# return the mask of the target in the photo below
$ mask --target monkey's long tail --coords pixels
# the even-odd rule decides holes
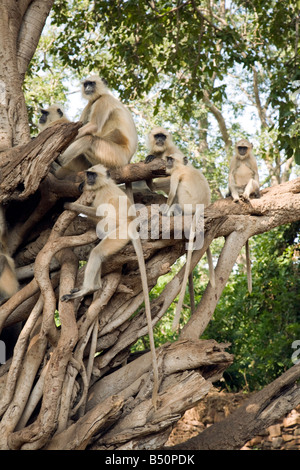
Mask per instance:
[[[195,213],[191,226],[187,252],[185,270],[184,277],[182,282],[180,291],[179,298],[176,308],[175,315],[173,320],[172,329],[174,332],[177,328],[179,323],[181,310],[182,308],[185,292],[185,290],[189,276],[190,272],[191,259],[193,250],[193,245],[196,232],[196,224],[195,220],[197,219]]]
[[[245,245],[246,257],[247,281],[248,283],[248,290],[250,294],[252,291],[252,276],[251,263],[250,250],[249,241],[248,239]]]
[[[144,297],[146,317],[147,318],[148,332],[149,337],[151,354],[152,358],[153,374],[153,380],[154,380],[152,396],[152,402],[155,409],[157,408],[157,399],[159,384],[158,371],[158,367],[156,354],[154,340],[152,324],[151,310],[149,296],[147,277],[142,246],[140,238],[136,238],[130,233],[130,237],[137,255],[139,267],[141,275],[142,285]]]
[[[189,290],[190,304],[191,310],[191,314],[195,313],[196,308],[195,305],[194,285],[193,280],[193,273],[192,271],[189,275],[188,280]]]
[[[206,252],[209,268],[209,275],[210,281],[212,288],[215,288],[215,274],[212,257],[211,251],[209,246]]]

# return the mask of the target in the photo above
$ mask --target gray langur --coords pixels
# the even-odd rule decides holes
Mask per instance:
[[[38,122],[38,127],[41,132],[59,122],[62,123],[70,123],[71,121],[66,117],[65,112],[61,105],[57,104],[54,104],[47,108],[40,109],[41,115]],[[52,167],[55,174],[59,179],[67,178],[68,179],[74,179],[77,173],[86,169],[90,166],[90,164],[84,155],[80,155],[63,168],[61,167],[55,162],[52,163]]]
[[[230,163],[229,176],[229,196],[231,195],[234,202],[238,202],[240,198],[248,203],[251,195],[260,198],[260,187],[257,162],[253,154],[253,146],[247,139],[242,139],[235,144],[235,151]],[[251,265],[249,241],[247,241],[245,245],[246,257],[246,262],[248,285],[249,292],[252,292],[252,282]]]
[[[40,111],[41,115],[39,118],[38,123],[38,127],[40,131],[42,131],[46,129],[52,125],[58,122],[58,121],[62,123],[65,122],[70,122],[68,118],[66,116],[63,107],[58,104],[54,104],[46,108],[41,108]]]
[[[235,151],[230,163],[229,176],[229,193],[232,197],[234,202],[238,202],[240,197],[248,202],[253,193],[258,198],[260,194],[259,189],[259,179],[257,163],[252,150],[253,146],[247,139],[243,139],[236,143]]]
[[[193,282],[192,272],[190,274],[190,267],[193,248],[193,244],[196,232],[197,210],[197,205],[204,205],[204,209],[211,203],[211,192],[207,181],[201,171],[188,162],[186,157],[182,160],[181,155],[172,154],[174,155],[163,157],[166,161],[166,173],[170,175],[170,190],[167,203],[169,207],[168,214],[171,212],[171,206],[175,200],[179,205],[183,213],[195,214],[191,227],[188,246],[186,264],[184,277],[182,283],[172,327],[174,331],[178,325],[182,306],[184,298],[186,285],[189,277],[190,297],[191,297]],[[211,286],[215,288],[215,275],[210,247],[206,250],[209,268],[209,275]],[[194,308],[192,304],[192,313]]]
[[[64,167],[83,153],[91,165],[102,164],[108,168],[115,168],[123,166],[129,163],[137,148],[137,134],[135,125],[130,112],[121,102],[112,95],[107,86],[106,81],[97,76],[93,75],[86,79],[82,83],[82,97],[89,101],[82,113],[80,120],[84,125],[79,131],[75,140],[57,160]]]
[[[101,288],[101,266],[103,262],[123,248],[130,241],[132,242],[137,256],[141,276],[145,305],[145,310],[146,314],[152,359],[154,378],[153,394],[152,397],[154,407],[156,407],[158,388],[158,369],[153,334],[150,302],[147,277],[144,258],[141,241],[135,226],[136,218],[135,209],[132,210],[131,202],[126,194],[117,185],[110,177],[109,172],[103,165],[99,164],[92,167],[85,172],[85,190],[89,190],[95,192],[95,197],[92,206],[90,207],[75,203],[66,203],[65,208],[76,212],[85,214],[97,224],[102,221],[106,228],[106,233],[98,245],[91,252],[85,270],[83,285],[81,289],[73,289],[70,293],[63,296],[61,300],[66,301],[87,295]],[[105,217],[97,215],[101,206],[105,208]],[[120,208],[120,200],[123,201],[122,210]],[[130,215],[133,211],[134,215]],[[124,206],[125,200],[126,208]]]
[[[149,153],[145,160],[145,163],[148,163],[152,161],[157,158],[161,158],[164,159],[164,157],[175,154],[183,160],[185,158],[183,153],[180,150],[174,143],[171,135],[166,129],[162,127],[156,126],[149,132],[148,137],[148,151]],[[168,194],[170,187],[170,177],[163,178],[158,178],[154,180],[148,180],[147,183],[152,191],[161,190]]]

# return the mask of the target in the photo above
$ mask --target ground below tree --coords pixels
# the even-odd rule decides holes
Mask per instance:
[[[185,412],[185,413],[175,426],[166,445],[169,446],[177,445],[197,435],[203,431],[208,427],[226,418],[248,398],[249,394],[244,392],[234,393],[221,392],[213,391],[208,394],[198,405]],[[242,450],[300,450],[300,405],[280,419],[273,425],[265,429],[258,435],[254,437],[242,447]]]

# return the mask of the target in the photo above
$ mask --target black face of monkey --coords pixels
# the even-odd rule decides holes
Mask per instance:
[[[170,156],[167,156],[166,159],[166,169],[169,170],[173,168],[174,164],[174,158]]]
[[[162,133],[159,133],[154,135],[156,145],[160,146],[164,146],[166,139],[166,135]]]
[[[84,87],[84,91],[86,95],[90,95],[94,93],[96,85],[96,82],[94,81],[87,81],[89,80],[85,81],[83,85]]]
[[[245,156],[248,150],[248,147],[244,146],[238,146],[237,149],[238,147],[238,151],[239,155],[244,156]]]
[[[88,185],[93,186],[96,182],[97,177],[97,173],[90,171],[86,171],[86,181]]]
[[[42,115],[39,119],[39,123],[41,124],[45,124],[47,122],[47,118],[49,114],[49,112],[43,109],[39,110],[41,111]]]

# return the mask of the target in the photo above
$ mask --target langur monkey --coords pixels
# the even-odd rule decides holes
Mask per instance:
[[[59,121],[60,123],[70,122],[68,118],[65,116],[65,112],[61,106],[57,104],[53,104],[47,108],[41,108],[40,111],[41,115],[38,121],[38,127],[41,132]]]
[[[153,367],[154,379],[154,383],[152,399],[155,407],[157,398],[158,388],[158,369],[153,334],[150,303],[149,299],[148,284],[142,247],[140,238],[135,229],[136,216],[134,211],[134,215],[130,215],[132,208],[130,200],[110,177],[109,172],[103,165],[99,164],[92,167],[85,172],[85,190],[90,190],[95,192],[95,196],[92,207],[89,207],[75,203],[66,203],[65,208],[79,213],[83,213],[93,220],[96,224],[101,222],[101,216],[97,215],[102,206],[106,212],[105,221],[107,224],[105,230],[107,233],[96,247],[92,249],[86,267],[82,289],[72,289],[70,293],[61,298],[62,301],[66,301],[87,295],[101,288],[101,265],[108,257],[116,253],[120,250],[131,240],[135,249],[138,261],[141,276],[145,305]],[[125,209],[123,204],[120,208],[121,200],[125,205]],[[101,231],[98,224],[98,230]]]
[[[197,214],[197,204],[203,204],[205,208],[211,203],[211,194],[208,182],[200,170],[195,168],[192,164],[188,163],[187,156],[182,159],[181,155],[172,154],[174,155],[163,157],[166,161],[166,173],[170,175],[170,190],[167,203],[169,207],[168,215],[171,211],[170,207],[175,200],[181,208],[183,213],[188,214],[187,210],[192,209],[190,213],[195,214],[194,219],[192,222],[188,246],[185,271],[178,302],[172,327],[174,331],[179,324],[180,315],[185,293],[185,287],[189,277],[190,295],[192,288],[192,274],[189,273],[194,240],[196,228]],[[210,248],[206,251],[208,261],[210,282],[213,288],[215,287],[215,275]]]
[[[181,157],[183,162],[184,155],[174,143],[170,134],[165,128],[156,126],[152,129],[148,135],[148,148],[149,154],[146,158],[145,163],[148,163],[152,161],[156,158],[163,158],[170,155],[176,154],[177,158]],[[146,181],[151,190],[163,190],[167,194],[169,193],[170,185],[170,176],[165,178],[159,178],[153,181],[152,180]]]
[[[70,123],[71,121],[67,118],[63,109],[61,105],[55,104],[45,109],[40,109],[41,115],[38,122],[38,127],[41,132],[49,127],[50,127],[58,122],[63,123]],[[89,161],[85,157],[84,155],[80,155],[63,168],[61,167],[55,162],[51,165],[54,171],[56,176],[60,179],[64,178],[71,179],[75,179],[77,173],[87,169],[90,165]]]
[[[259,180],[257,163],[252,151],[253,145],[245,139],[243,139],[236,143],[234,156],[232,158],[230,163],[229,178],[229,193],[232,197],[234,202],[238,202],[240,197],[248,202],[251,195],[255,194],[256,198],[260,196],[259,187]]]
[[[178,148],[174,143],[170,134],[165,128],[156,126],[152,129],[148,135],[148,144],[149,154],[146,159],[146,161],[151,161],[156,158],[162,158],[172,154],[181,155],[184,159],[184,155]]]
[[[57,160],[64,167],[83,153],[92,166],[100,163],[109,168],[115,168],[123,166],[129,163],[137,147],[137,134],[135,125],[130,112],[120,101],[113,96],[109,90],[105,81],[99,77],[93,75],[86,79],[82,83],[82,96],[89,101],[82,113],[80,120],[84,125],[79,131],[75,140]]]
[[[260,188],[257,163],[252,150],[253,146],[246,138],[236,142],[235,151],[230,163],[229,178],[229,193],[232,197],[234,202],[238,202],[240,198],[248,202],[252,193],[256,197],[260,197],[259,186]],[[247,241],[245,245],[246,255],[246,261],[248,285],[248,289],[251,294],[252,291],[252,286],[251,263],[250,256],[249,241]]]
[[[7,240],[7,231],[5,217],[3,208],[0,204],[0,303],[8,299],[12,296],[17,292],[19,287],[15,271],[15,267],[14,262],[12,258],[8,252],[6,238]]]

